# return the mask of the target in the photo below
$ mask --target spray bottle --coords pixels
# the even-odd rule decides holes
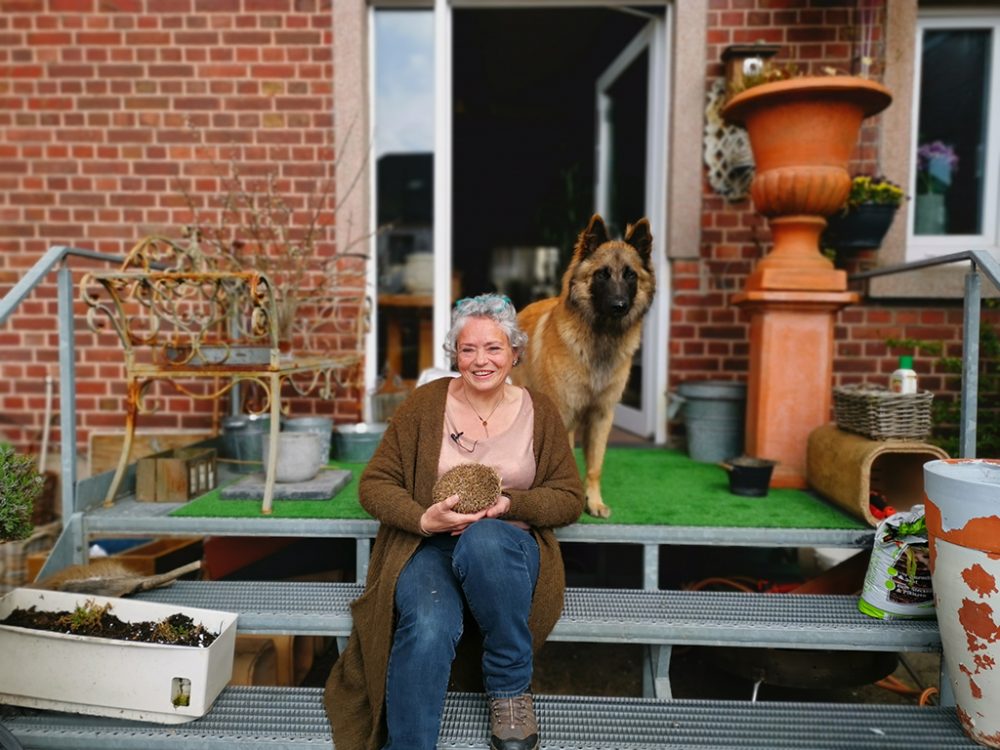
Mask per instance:
[[[894,393],[909,394],[913,394],[917,393],[917,377],[916,372],[912,369],[913,365],[913,357],[905,355],[899,357],[899,367],[890,375],[890,391]]]

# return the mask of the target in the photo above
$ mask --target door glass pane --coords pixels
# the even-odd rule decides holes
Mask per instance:
[[[940,29],[926,31],[923,37],[917,148],[916,189],[914,199],[914,235],[952,235],[979,234],[983,232],[984,158],[988,128],[989,94],[988,70],[991,53],[991,32],[980,29]]]
[[[376,10],[375,15],[375,123],[377,247],[378,309],[378,358],[381,374],[411,380],[432,363],[433,228],[434,54],[433,11]]]
[[[593,212],[595,161],[595,82],[647,22],[643,15],[592,6],[578,7],[456,8],[453,14],[453,41],[452,262],[460,297],[495,290],[507,294],[518,308],[538,299],[559,294],[562,276],[570,260],[576,239]]]
[[[643,51],[636,58],[605,92],[609,101],[610,136],[611,148],[610,159],[608,228],[612,236],[624,236],[626,225],[645,216],[647,92],[648,86],[648,51]]]
[[[648,51],[643,51],[605,92],[609,101],[608,111],[610,136],[609,191],[609,207],[608,228],[612,236],[624,236],[627,225],[645,216],[647,99],[649,62]],[[642,347],[633,355],[633,364],[621,403],[642,410]]]

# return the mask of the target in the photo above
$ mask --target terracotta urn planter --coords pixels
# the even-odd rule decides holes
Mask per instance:
[[[733,96],[723,109],[724,118],[747,128],[756,165],[751,194],[755,208],[769,220],[775,246],[757,266],[747,282],[747,290],[840,291],[846,290],[846,273],[838,270],[820,253],[819,238],[826,226],[826,218],[842,208],[850,190],[851,179],[847,169],[863,120],[887,107],[892,98],[888,89],[878,83],[852,76],[800,77],[753,87]]]

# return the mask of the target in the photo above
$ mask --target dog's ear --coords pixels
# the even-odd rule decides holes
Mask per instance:
[[[585,258],[595,251],[598,247],[609,240],[608,232],[602,217],[598,214],[594,214],[591,218],[586,228],[581,234],[578,240],[577,250],[582,258]]]
[[[624,240],[635,248],[638,252],[644,264],[648,267],[650,263],[652,247],[652,237],[648,219],[644,218],[634,225],[629,225],[626,230]]]

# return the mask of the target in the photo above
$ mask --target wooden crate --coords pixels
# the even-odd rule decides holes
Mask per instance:
[[[134,437],[131,453],[131,461],[173,449],[186,447],[213,437],[215,433],[202,430],[162,430],[160,431],[138,431]],[[115,469],[119,460],[125,434],[119,430],[113,432],[95,432],[90,435],[87,467],[85,472],[81,471],[84,476],[91,476]]]
[[[183,502],[213,489],[216,483],[216,451],[211,448],[179,448],[139,459],[136,471],[136,499],[143,502]]]
[[[165,573],[201,558],[203,553],[203,537],[164,537],[129,549],[112,556],[112,559],[119,560],[143,575],[150,575]]]
[[[94,559],[111,559],[119,561],[140,575],[152,575],[167,572],[201,558],[203,553],[203,537],[164,537],[135,546],[105,558]],[[27,581],[34,581],[50,553],[46,551],[27,555]]]

